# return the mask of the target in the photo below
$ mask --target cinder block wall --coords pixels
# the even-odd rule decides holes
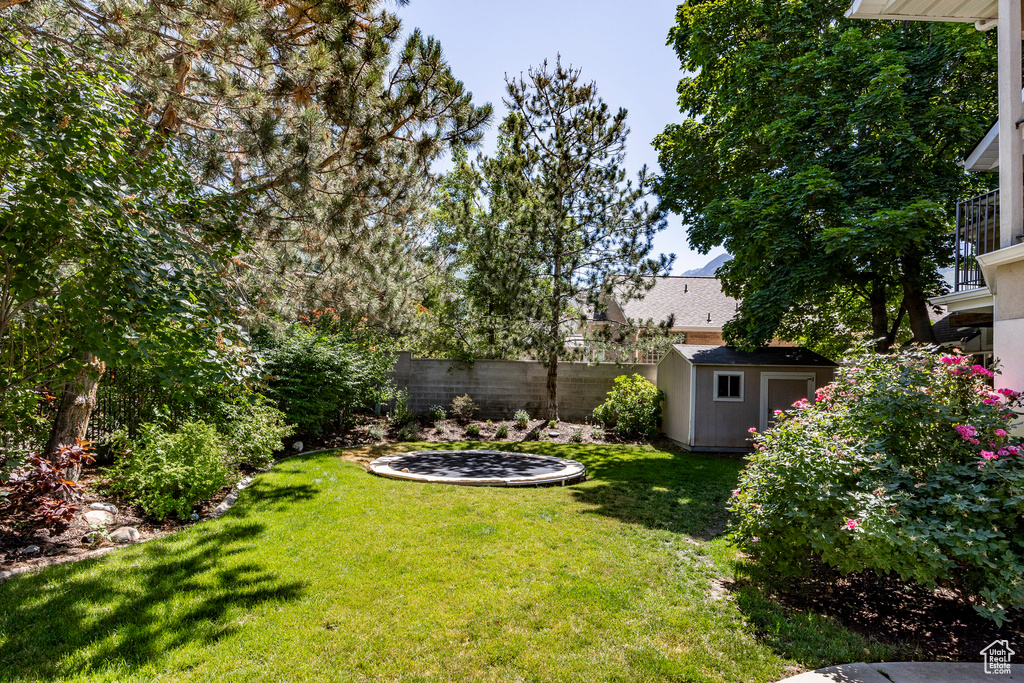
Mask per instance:
[[[533,419],[546,417],[547,398],[546,383],[547,370],[542,363],[535,361],[504,361],[486,360],[476,361],[472,367],[459,367],[449,360],[412,358],[409,352],[401,352],[392,373],[396,386],[408,390],[411,406],[421,414],[431,405],[442,405],[447,411],[454,396],[469,394],[480,408],[480,417],[484,419],[508,419],[519,409],[525,409]],[[584,363],[559,363],[558,372],[559,418],[568,421],[582,421],[590,417],[594,408],[604,402],[615,378],[621,375],[640,374],[656,384],[657,366],[652,364],[618,365],[611,363],[592,365]]]

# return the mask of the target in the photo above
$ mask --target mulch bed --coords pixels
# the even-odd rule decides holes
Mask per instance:
[[[50,560],[84,554],[95,549],[118,545],[105,538],[95,543],[84,538],[93,530],[83,518],[92,502],[105,502],[114,504],[119,510],[114,523],[107,527],[108,532],[123,526],[135,527],[140,533],[140,541],[173,532],[192,524],[170,517],[163,520],[154,520],[139,509],[110,496],[102,495],[98,490],[102,477],[86,469],[78,481],[84,494],[82,500],[76,503],[79,509],[73,520],[67,523],[57,522],[49,528],[28,510],[9,505],[0,508],[0,571],[43,564]],[[231,487],[225,487],[212,499],[202,504],[196,511],[202,518],[230,493]],[[39,546],[41,552],[30,556],[24,554],[25,547]]]
[[[641,442],[618,439],[612,432],[593,425],[577,423],[560,422],[550,429],[546,420],[531,420],[524,429],[509,420],[482,421],[477,419],[464,424],[449,419],[436,423],[418,420],[419,441],[430,443],[469,441],[493,441],[499,443],[535,442],[565,444],[573,443],[597,444],[628,444]],[[374,445],[404,442],[384,418],[364,418],[363,422],[342,435],[300,435],[290,440],[289,444],[299,441],[303,444],[303,450]],[[495,435],[500,424],[508,427],[508,436],[498,440]],[[479,436],[468,436],[466,430],[469,425],[477,425],[480,430]],[[371,432],[376,428],[383,434],[383,439],[377,439]],[[573,435],[579,429],[581,439],[574,443]],[[598,429],[598,435],[593,434]]]
[[[773,588],[762,584],[758,587],[769,592],[769,597],[793,612],[813,612],[832,616],[848,628],[879,642],[904,643],[915,649],[914,658],[924,661],[980,661],[980,651],[997,638],[1008,638],[1012,644],[1024,643],[1024,615],[1017,613],[1000,627],[982,617],[953,591],[943,588],[929,589],[906,583],[890,577],[880,577],[872,574],[835,577],[824,571],[820,578],[808,579]]]

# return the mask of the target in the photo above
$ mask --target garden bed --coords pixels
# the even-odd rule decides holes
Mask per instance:
[[[451,418],[434,423],[418,420],[419,436],[418,441],[429,443],[441,443],[461,441],[508,443],[536,442],[558,444],[637,444],[645,441],[622,439],[613,432],[597,425],[582,423],[559,422],[552,428],[547,420],[530,420],[524,428],[509,420],[473,420],[461,423]],[[389,444],[408,442],[399,435],[383,417],[366,417],[364,421],[343,434],[319,435],[299,435],[287,443],[301,442],[304,450],[326,448]],[[495,435],[502,424],[508,429],[508,436],[501,438]],[[474,426],[480,430],[477,436],[471,435]],[[578,440],[574,441],[575,435],[579,431]]]
[[[98,491],[103,479],[101,475],[85,470],[79,480],[84,496],[77,504],[78,510],[70,522],[58,522],[48,525],[30,511],[12,506],[0,508],[0,572],[24,567],[49,564],[52,560],[83,555],[96,549],[120,545],[103,536],[92,541],[86,536],[96,530],[83,519],[93,503],[111,503],[117,507],[117,514],[113,523],[105,527],[109,532],[124,526],[136,528],[140,535],[133,544],[177,531],[194,523],[193,521],[181,521],[172,516],[157,521],[136,507]],[[204,517],[228,495],[232,487],[226,486],[211,499],[200,504],[195,511],[199,518]],[[25,549],[38,546],[39,552],[25,553]]]

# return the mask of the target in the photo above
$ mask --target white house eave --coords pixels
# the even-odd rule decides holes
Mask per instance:
[[[986,134],[981,141],[969,155],[965,158],[963,166],[966,171],[981,172],[997,170],[999,162],[998,141],[998,133],[999,125],[997,121]]]
[[[985,280],[988,284],[992,294],[997,294],[997,267],[1024,261],[1024,242],[977,256],[977,261],[982,270]]]
[[[851,7],[846,13],[846,17],[860,19],[878,19],[947,22],[969,22],[976,23],[979,29],[986,30],[993,27],[998,15],[998,0],[853,0]]]
[[[930,304],[940,306],[945,306],[950,313],[969,312],[982,312],[991,310],[993,306],[993,299],[992,294],[988,287],[957,292],[929,299]]]

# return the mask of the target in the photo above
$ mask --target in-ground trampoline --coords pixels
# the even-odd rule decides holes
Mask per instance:
[[[385,477],[423,482],[483,486],[526,486],[563,485],[585,480],[586,467],[577,461],[548,456],[488,450],[426,450],[380,457],[369,464],[369,470],[373,473]]]

